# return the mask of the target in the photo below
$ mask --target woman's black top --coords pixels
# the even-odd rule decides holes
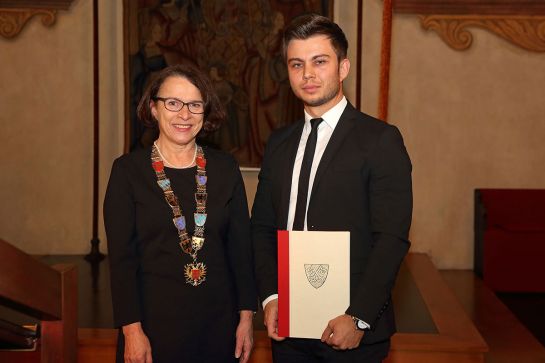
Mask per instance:
[[[172,221],[173,214],[159,185],[150,161],[151,147],[122,156],[114,162],[104,201],[104,217],[107,236],[115,326],[119,327],[140,321],[151,344],[154,362],[226,362],[234,360],[235,335],[239,310],[256,310],[257,301],[253,268],[248,209],[243,182],[237,163],[229,154],[205,147],[208,198],[206,207],[205,242],[196,259],[206,265],[206,281],[195,287],[185,282],[184,266],[193,259],[181,250],[177,230]],[[191,235],[194,229],[193,213],[195,212],[196,168],[174,169],[165,167],[165,172],[178,199],[187,224],[187,231]],[[123,337],[120,333],[117,358],[122,358]]]

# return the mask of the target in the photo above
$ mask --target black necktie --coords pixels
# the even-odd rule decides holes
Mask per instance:
[[[323,120],[322,118],[310,119],[311,127],[311,131],[306,143],[304,154],[299,177],[297,199],[294,219],[293,224],[293,230],[303,230],[306,213],[307,200],[309,183],[311,168],[316,148],[318,127]]]

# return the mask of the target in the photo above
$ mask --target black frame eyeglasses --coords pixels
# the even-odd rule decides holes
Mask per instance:
[[[173,112],[177,112],[181,111],[186,104],[190,113],[197,114],[203,114],[205,111],[205,105],[203,101],[195,101],[185,102],[180,100],[176,98],[171,98],[155,97],[152,99],[156,102],[159,101],[163,101],[165,108],[169,111]]]

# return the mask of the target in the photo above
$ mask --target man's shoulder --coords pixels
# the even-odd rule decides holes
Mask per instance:
[[[296,130],[301,129],[303,121],[299,119],[298,121],[289,125],[273,130],[271,134],[268,139],[267,144],[268,147],[272,147],[281,144],[289,138]]]
[[[358,130],[370,136],[376,137],[385,133],[387,134],[392,133],[397,133],[399,132],[397,127],[384,121],[358,110],[349,104],[345,110],[343,114],[342,118],[344,118],[354,126],[355,126],[355,130]]]
[[[365,113],[355,108],[349,103],[346,108],[341,117],[342,117],[356,121],[356,124],[361,127],[367,127],[381,129],[385,129],[391,127],[389,124],[375,117]]]

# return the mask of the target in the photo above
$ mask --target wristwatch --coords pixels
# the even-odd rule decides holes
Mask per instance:
[[[369,330],[369,326],[363,321],[354,316],[352,316],[352,320],[354,321],[356,329],[361,331],[365,331]]]

